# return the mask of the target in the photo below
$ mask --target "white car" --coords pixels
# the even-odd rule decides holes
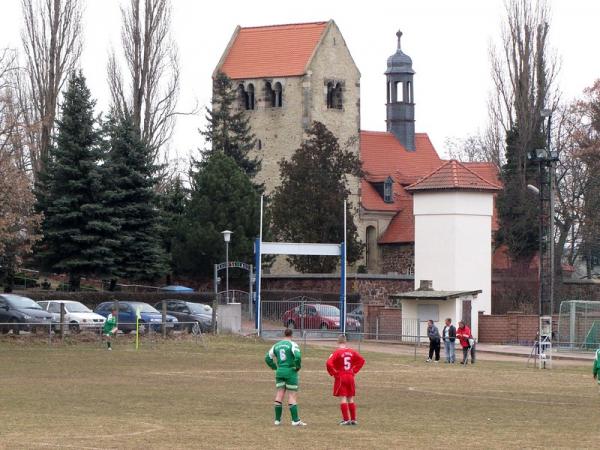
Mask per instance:
[[[63,303],[65,308],[65,316],[64,320],[71,332],[77,333],[83,330],[88,330],[99,331],[102,327],[106,319],[102,316],[93,312],[91,309],[79,302],[66,300],[52,300],[48,301],[38,301],[38,303],[43,309],[52,314],[53,318],[55,332],[60,329],[60,304]]]

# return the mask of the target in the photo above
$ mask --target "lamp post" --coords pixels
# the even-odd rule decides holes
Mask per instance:
[[[234,233],[228,230],[226,230],[222,232],[224,238],[226,249],[226,302],[229,303],[229,270],[228,251],[229,243],[231,239],[231,234]]]

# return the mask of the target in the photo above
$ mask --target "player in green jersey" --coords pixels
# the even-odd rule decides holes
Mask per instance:
[[[595,358],[593,364],[593,375],[594,379],[596,379],[599,386],[600,386],[600,348],[596,350]]]
[[[117,326],[117,315],[118,313],[116,309],[113,309],[109,315],[104,323],[102,330],[102,334],[106,337],[107,349],[112,351],[111,343],[111,339],[116,333],[118,329]]]
[[[301,354],[299,346],[291,340],[292,334],[292,329],[286,329],[284,333],[284,339],[274,344],[265,356],[265,361],[269,367],[276,371],[275,377],[276,385],[276,394],[274,403],[275,415],[275,425],[280,425],[283,407],[282,402],[286,392],[288,393],[288,402],[293,426],[306,426],[306,423],[300,420],[298,412],[297,400],[298,382],[298,372],[301,367]]]

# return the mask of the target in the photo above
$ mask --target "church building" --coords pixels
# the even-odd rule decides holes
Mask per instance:
[[[369,273],[414,273],[414,243],[415,237],[412,195],[405,188],[436,170],[445,162],[439,156],[426,133],[415,133],[415,74],[410,57],[401,50],[402,32],[397,32],[397,51],[388,58],[385,73],[386,93],[386,132],[361,130],[360,117],[360,73],[337,25],[331,20],[322,22],[254,27],[237,27],[213,74],[223,72],[233,80],[239,92],[239,105],[248,115],[251,128],[257,139],[256,155],[262,158],[262,169],[256,180],[263,183],[268,194],[280,183],[278,162],[283,158],[289,159],[301,144],[305,131],[313,121],[321,121],[339,140],[340,144],[350,143],[350,150],[359,154],[365,175],[362,180],[350,180],[350,201],[357,211],[356,221],[360,238],[365,244],[364,259],[356,266],[364,265]],[[492,183],[497,183],[497,172],[490,163],[466,163],[468,168]],[[493,219],[493,229],[497,230],[497,223]]]

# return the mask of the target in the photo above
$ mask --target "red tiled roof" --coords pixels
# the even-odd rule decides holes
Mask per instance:
[[[239,28],[219,69],[233,79],[247,79],[265,77],[279,77],[303,75],[307,65],[326,27],[328,22],[308,23]]]
[[[412,197],[405,191],[404,187],[416,181],[439,166],[442,162],[428,137],[426,133],[417,133],[415,137],[416,151],[409,151],[404,148],[392,133],[384,132],[360,131],[360,153],[366,178],[361,181],[361,204],[364,209],[378,211],[399,211],[400,207],[398,202],[404,199],[408,199],[412,201]],[[394,203],[385,203],[379,194],[374,188],[370,182],[383,182],[389,175],[394,180],[393,189]]]
[[[407,187],[406,191],[441,190],[451,189],[468,190],[491,191],[499,191],[501,186],[491,183],[475,172],[456,160],[450,160],[417,182]]]
[[[378,240],[378,244],[411,243],[415,241],[415,230],[413,210],[413,201],[411,196],[409,199],[400,200],[400,210],[393,218],[383,234]]]

